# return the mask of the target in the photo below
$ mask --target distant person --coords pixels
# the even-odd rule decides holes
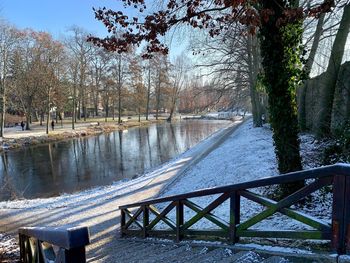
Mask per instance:
[[[21,121],[20,126],[22,127],[22,131],[24,131],[25,125],[24,121]]]
[[[54,130],[55,124],[54,120],[52,120],[51,125],[53,132]]]

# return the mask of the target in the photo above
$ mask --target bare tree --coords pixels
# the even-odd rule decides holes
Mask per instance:
[[[20,40],[21,34],[17,29],[11,26],[3,21],[0,21],[0,137],[2,138],[4,135],[4,128],[6,108],[6,96],[8,79],[10,78],[11,59],[13,58],[14,51],[16,47]]]
[[[78,70],[76,75],[76,79],[77,83],[75,83],[74,87],[78,87],[79,93],[79,98],[78,103],[79,111],[78,118],[81,119],[81,115],[80,108],[86,122],[87,114],[87,82],[87,78],[89,71],[89,61],[92,54],[92,45],[86,42],[86,40],[88,33],[82,29],[78,27],[72,27],[70,31],[73,34],[65,40],[68,49],[71,54],[71,57],[75,59],[78,66]],[[77,98],[74,96],[73,100],[75,101]],[[75,91],[74,94],[78,94]]]
[[[169,117],[167,119],[168,122],[171,122],[174,114],[179,96],[185,85],[185,82],[187,78],[187,74],[186,73],[189,69],[189,65],[185,64],[188,59],[184,54],[180,54],[182,55],[177,56],[172,67],[170,78],[170,111]]]
[[[330,134],[331,130],[331,119],[333,106],[334,96],[335,89],[341,64],[343,57],[345,46],[349,32],[350,26],[350,4],[346,4],[344,7],[344,11],[342,17],[333,45],[325,77],[322,81],[321,90],[320,108],[318,117],[317,122],[317,132],[318,136],[325,136]]]

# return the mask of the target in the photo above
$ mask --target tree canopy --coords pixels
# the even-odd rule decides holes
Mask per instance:
[[[263,5],[262,0],[216,0],[212,1],[196,0],[168,0],[165,7],[157,11],[147,15],[142,21],[139,17],[129,17],[119,10],[115,11],[105,7],[94,9],[96,19],[100,20],[106,27],[111,35],[104,38],[90,36],[89,41],[110,51],[127,52],[131,45],[140,45],[144,40],[148,43],[144,57],[148,57],[151,53],[158,52],[166,54],[169,52],[168,47],[161,42],[160,38],[175,26],[179,24],[185,24],[197,29],[206,29],[212,37],[216,36],[229,29],[232,22],[237,22],[247,26],[248,32],[255,33],[257,28],[263,24],[268,22],[270,18],[276,15],[276,11]],[[317,16],[322,13],[330,11],[334,4],[334,0],[326,0],[322,3],[315,6],[299,7],[297,0],[290,0],[281,5],[281,14],[275,22],[279,26],[284,25],[308,16]],[[122,0],[125,7],[134,7],[138,12],[143,13],[147,8],[146,4],[144,0]],[[123,33],[119,34],[122,28]]]

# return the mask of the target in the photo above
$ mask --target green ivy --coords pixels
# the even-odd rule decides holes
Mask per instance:
[[[302,61],[303,48],[302,43],[302,21],[289,22],[282,25],[278,22],[283,18],[283,14],[279,5],[282,1],[270,1],[266,0],[264,8],[269,8],[275,11],[275,15],[270,17],[269,21],[261,27],[260,34],[262,58],[262,62],[264,70],[264,77],[263,82],[269,97],[269,113],[271,126],[273,130],[273,136],[279,171],[284,173],[301,170],[300,144],[298,136],[299,130],[297,116],[296,90],[304,77]],[[284,186],[282,190],[286,195],[302,186],[304,182],[299,182],[294,184]]]
[[[336,139],[330,143],[327,147],[325,147],[323,154],[323,164],[327,165],[342,162],[350,163],[350,124],[349,122],[344,125],[342,129],[337,130],[335,133],[337,139]]]

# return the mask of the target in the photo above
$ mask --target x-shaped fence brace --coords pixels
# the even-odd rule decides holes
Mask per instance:
[[[331,240],[333,248],[341,253],[350,248],[350,242],[346,243],[350,238],[350,231],[345,230],[346,222],[350,225],[350,178],[350,165],[337,165],[316,169],[316,172],[305,171],[275,178],[267,179],[213,189],[208,189],[191,193],[142,202],[121,207],[122,223],[122,235],[159,236],[175,236],[177,241],[190,236],[223,237],[234,243],[238,241],[240,237],[266,237],[300,239],[314,239]],[[313,193],[329,185],[333,188],[332,224],[326,222],[297,210],[297,206],[293,206]],[[314,179],[299,190],[280,200],[276,201],[251,191],[251,189],[260,187],[293,182],[291,175],[295,176],[294,180]],[[286,230],[262,230],[253,228],[257,224],[274,216],[278,216],[277,213],[309,226],[311,230],[298,230],[294,229]],[[262,211],[244,221],[240,223],[241,196],[266,208]],[[214,214],[214,210],[228,200],[229,202],[229,223]],[[196,198],[219,195],[204,208],[189,199]],[[217,227],[214,229],[197,229],[193,227],[197,222],[206,218]],[[184,207],[191,209],[195,214],[185,221]],[[160,211],[154,206],[160,203],[169,203]],[[157,228],[160,223],[165,223],[169,228],[165,229]],[[175,210],[175,219],[169,217],[169,213]],[[129,208],[136,208],[136,212],[132,213]],[[154,218],[150,221],[150,214],[154,214]],[[133,225],[138,229],[129,229]],[[142,220],[138,219],[142,216]]]

